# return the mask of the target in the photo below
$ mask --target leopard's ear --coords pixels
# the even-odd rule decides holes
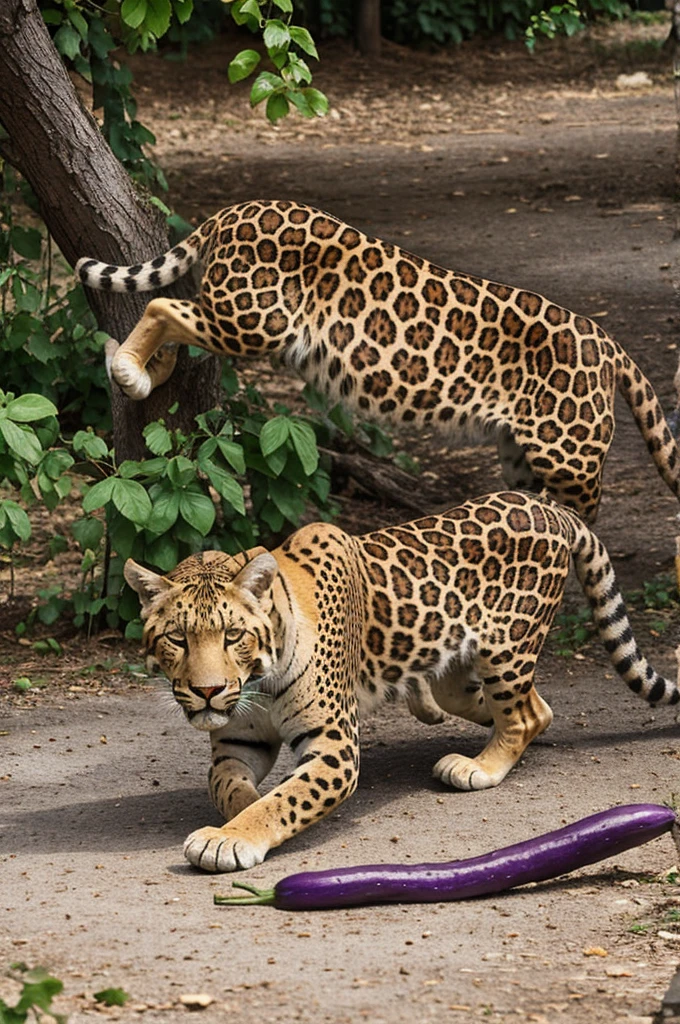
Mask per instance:
[[[124,565],[124,578],[128,584],[140,597],[143,613],[147,612],[154,598],[170,589],[174,585],[167,578],[142,567],[129,558]]]
[[[271,587],[278,570],[278,564],[272,555],[264,549],[261,554],[258,554],[244,565],[233,581],[233,585],[247,591],[258,599]]]

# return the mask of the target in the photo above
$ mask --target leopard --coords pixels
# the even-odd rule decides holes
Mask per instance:
[[[192,345],[227,358],[273,356],[327,396],[363,418],[402,427],[437,429],[451,440],[471,436],[496,442],[505,486],[550,494],[594,524],[601,501],[603,467],[615,432],[614,403],[617,388],[625,398],[660,475],[676,497],[680,494],[678,449],[652,385],[630,356],[593,319],[578,315],[532,291],[445,269],[393,244],[369,236],[320,209],[288,200],[258,200],[232,205],[209,218],[177,246],[147,262],[121,267],[83,257],[74,270],[86,287],[132,293],[167,287],[198,263],[204,268],[196,300],[154,297],[123,345],[110,338],[106,348],[110,375],[130,398],[141,400],[171,376],[179,345]]]
[[[308,523],[270,552],[261,545],[234,555],[214,550],[191,555],[164,576],[127,559],[123,575],[141,599],[144,652],[170,682],[175,703],[191,725],[210,734],[212,756],[208,779],[212,801],[226,823],[198,828],[187,837],[183,852],[190,864],[209,873],[254,868],[269,852],[336,810],[354,792],[359,778],[361,718],[386,700],[411,696],[412,708],[428,718],[431,704],[450,715],[491,729],[486,746],[472,758],[456,751],[441,756],[432,769],[435,779],[454,790],[477,791],[498,786],[523,755],[529,743],[549,727],[554,713],[535,688],[536,663],[563,596],[571,561],[591,607],[597,630],[616,672],[634,692],[654,706],[680,702],[679,684],[658,674],[638,648],[607,550],[576,512],[546,496],[510,490],[472,499],[445,512],[355,536],[332,523]],[[294,753],[295,769],[261,796],[258,788],[273,768],[283,743]]]

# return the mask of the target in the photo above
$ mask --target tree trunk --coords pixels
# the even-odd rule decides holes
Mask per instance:
[[[675,165],[675,234],[676,238],[680,237],[680,0],[671,0],[672,20],[672,27],[670,37],[672,48],[675,104],[676,114],[676,142]]]
[[[369,57],[379,57],[381,53],[381,17],[380,0],[356,0],[355,15],[355,35],[357,45],[362,55]]]
[[[80,256],[90,256],[116,264],[136,263],[163,253],[168,247],[167,231],[160,210],[141,199],[129,177],[106,143],[93,117],[85,110],[51,40],[35,0],[0,0],[0,122],[8,136],[0,136],[0,154],[26,178],[36,195],[44,221],[64,256],[73,265]],[[142,458],[146,451],[141,433],[145,423],[164,415],[169,426],[192,427],[194,416],[218,401],[219,365],[217,359],[191,360],[184,349],[174,376],[143,403],[132,402],[112,384],[114,443],[118,460]],[[125,340],[146,306],[145,296],[88,291],[88,298],[102,330],[118,340]],[[192,290],[186,281],[165,292],[186,295]],[[177,400],[180,404],[176,417],[168,417],[166,411]]]

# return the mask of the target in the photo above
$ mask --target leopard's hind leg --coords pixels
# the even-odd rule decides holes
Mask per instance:
[[[423,679],[414,679],[409,683],[406,695],[406,700],[409,711],[414,717],[425,724],[440,724],[445,720],[446,716],[440,705],[434,699],[430,685]]]
[[[509,427],[503,427],[498,435],[497,444],[504,480],[511,488],[538,493],[545,489],[553,499],[577,511],[584,521],[592,525],[596,520],[601,497],[603,465],[610,446],[613,430],[608,423],[599,424],[589,442],[581,444],[576,455],[577,446],[561,427],[555,428],[550,441],[537,445],[535,429],[517,426],[512,432]]]
[[[491,715],[494,726],[492,736],[483,751],[475,759],[454,753],[443,756],[434,766],[433,775],[445,784],[457,789],[474,790],[490,788],[499,784],[517,762],[530,742],[550,725],[553,716],[551,710],[534,689],[533,680],[535,661],[531,656],[524,655],[504,667],[502,679],[487,666],[480,672],[485,700],[485,707]]]
[[[524,449],[516,442],[509,427],[503,427],[497,437],[497,449],[503,478],[508,488],[534,492],[538,492],[545,486],[541,478],[536,475],[530,466]]]

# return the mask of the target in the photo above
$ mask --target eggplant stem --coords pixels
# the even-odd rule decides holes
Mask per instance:
[[[213,898],[215,905],[226,905],[230,906],[239,905],[273,905],[275,902],[275,889],[259,889],[251,884],[240,882],[233,882],[231,887],[246,890],[250,895],[243,895],[222,896],[216,893]]]

